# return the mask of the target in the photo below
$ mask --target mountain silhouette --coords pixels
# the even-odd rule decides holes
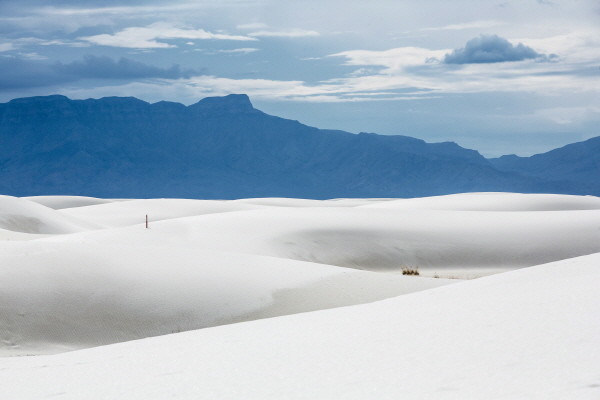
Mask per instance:
[[[575,183],[581,193],[598,195],[600,191],[600,137],[595,137],[585,141],[571,144],[548,152],[527,157],[521,157],[514,155],[508,155],[489,160],[498,170],[516,172],[522,175],[549,180],[569,181]]]
[[[47,194],[64,194],[106,197],[177,197],[196,198],[291,197],[320,199],[342,197],[412,197],[476,191],[498,191],[588,194],[600,194],[596,181],[598,176],[598,151],[585,152],[577,147],[580,157],[564,158],[564,165],[551,169],[540,167],[539,173],[521,163],[528,159],[521,158],[510,164],[513,157],[488,160],[475,151],[463,148],[453,142],[427,143],[417,138],[319,129],[267,114],[254,108],[246,94],[204,98],[191,106],[163,101],[153,104],[131,97],[109,97],[98,99],[72,100],[60,95],[23,98],[0,104],[0,193],[19,196]],[[590,169],[581,158],[592,159],[596,169]]]

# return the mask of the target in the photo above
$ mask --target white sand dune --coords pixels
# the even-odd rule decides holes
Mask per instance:
[[[442,279],[423,279],[350,270],[331,266],[265,257],[180,248],[82,244],[69,242],[59,243],[30,241],[18,243],[0,243],[0,355],[17,355],[51,353],[248,320],[369,302],[442,285],[450,282]]]
[[[464,193],[452,195],[405,199],[399,199],[391,201],[368,203],[363,207],[392,209],[399,210],[416,209],[439,210],[468,211],[549,211],[600,210],[600,198],[593,196],[582,196],[547,194],[490,193]]]
[[[82,219],[107,227],[119,227],[140,224],[145,221],[145,215],[149,215],[152,222],[189,216],[259,209],[264,207],[258,205],[248,204],[241,202],[180,199],[139,199],[95,205],[77,207],[60,210],[63,214]]]
[[[394,199],[350,199],[352,198],[344,199],[317,200],[305,199],[277,198],[251,198],[245,199],[235,200],[231,202],[258,205],[276,207],[353,207],[367,205],[374,203],[386,202]]]
[[[131,245],[190,247],[268,256],[375,271],[398,271],[405,265],[418,266],[423,273],[442,276],[473,277],[594,253],[600,251],[600,209],[568,209],[557,211],[460,211],[412,208],[408,209],[383,206],[395,203],[386,200],[381,207],[269,207],[255,210],[218,213],[152,222],[149,230],[142,229],[143,209],[127,209],[129,213],[138,215],[139,225],[117,229],[90,232],[44,240],[61,241],[65,240],[94,243],[111,243],[117,238],[120,243]],[[133,206],[133,202],[79,208],[78,218],[93,218],[94,209],[108,207],[115,208]],[[516,196],[514,203],[526,199],[521,208],[531,208],[531,198]],[[173,200],[162,200],[162,207],[177,207]],[[451,196],[436,201],[448,201],[451,208],[458,200]],[[542,209],[546,209],[545,195],[541,197]],[[488,195],[468,196],[485,200]]]
[[[120,200],[103,199],[83,196],[31,196],[22,198],[54,209],[60,209],[93,205],[109,203]]]
[[[52,356],[10,358],[0,359],[1,398],[25,400],[57,397],[64,399],[180,399],[430,399],[599,399],[600,379],[598,372],[600,325],[598,310],[600,299],[597,283],[600,278],[600,254],[587,256],[510,272],[368,304],[262,320],[152,338]]]
[[[34,202],[23,199],[10,196],[0,196],[0,229],[15,232],[37,234],[60,234],[78,232],[99,228],[98,224],[66,215],[53,209]]]
[[[65,196],[37,197],[57,210],[31,200],[0,196],[0,353],[6,355],[50,353],[229,323],[373,301],[447,284],[446,280],[403,277],[399,273],[404,266],[418,267],[422,276],[469,278],[600,252],[600,199],[593,197],[480,193],[417,199],[338,199],[322,201],[295,199],[249,199],[230,201],[163,199],[113,201]],[[144,227],[144,215],[150,214],[150,230]]]
[[[49,234],[35,234],[31,233],[19,232],[14,231],[0,228],[0,241],[14,241],[33,240],[38,239],[49,236]]]
[[[108,227],[123,227],[142,223],[147,213],[152,222],[183,217],[239,211],[245,211],[258,209],[291,208],[306,208],[353,207],[388,201],[388,199],[336,199],[324,201],[301,199],[271,198],[257,198],[226,201],[218,200],[163,199],[143,199],[123,201],[104,201],[98,198],[98,203],[89,205],[81,204],[71,208],[60,206],[61,210],[64,214],[84,219]],[[72,199],[68,199],[60,203],[56,200],[57,204],[63,205]]]

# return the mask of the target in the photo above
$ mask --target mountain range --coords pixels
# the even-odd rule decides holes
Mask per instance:
[[[165,101],[151,104],[133,97],[109,97],[98,99],[72,100],[60,95],[23,98],[0,104],[0,193],[19,196],[62,194],[108,197],[178,197],[195,198],[292,197],[317,199],[343,197],[415,197],[463,192],[498,191],[600,195],[600,137],[595,138],[531,157],[506,156],[488,160],[476,151],[464,148],[452,142],[432,143],[406,136],[393,136],[319,129],[267,114],[254,108],[246,94],[204,98],[191,106]]]

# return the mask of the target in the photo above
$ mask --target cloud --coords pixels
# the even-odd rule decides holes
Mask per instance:
[[[57,71],[50,64],[18,58],[11,57],[9,58],[0,58],[0,70],[3,72],[0,75],[0,91],[6,90],[45,86],[64,83],[70,80],[66,76],[62,75]]]
[[[556,124],[563,125],[580,124],[590,120],[596,120],[600,119],[600,107],[592,106],[581,106],[579,107],[555,107],[539,109],[534,112],[532,116],[545,120],[549,120]]]
[[[132,27],[126,28],[114,34],[103,34],[84,37],[80,37],[79,39],[98,45],[141,49],[156,48],[171,48],[176,46],[159,40],[179,39],[218,40],[253,41],[258,39],[248,36],[232,35],[208,32],[202,29],[188,29],[176,27],[165,23],[155,23],[145,27]]]
[[[107,1],[87,2],[78,1],[54,3],[53,5],[49,6],[47,1],[37,1],[27,4],[32,12],[36,14],[50,16],[87,16],[110,15],[122,15],[133,14],[137,15],[151,13],[157,14],[172,11],[185,11],[197,9],[203,5],[195,3],[180,3],[176,2],[166,5],[159,2],[143,2],[146,4],[139,4],[139,1],[117,1]]]
[[[0,58],[0,70],[4,71],[0,76],[0,90],[49,86],[58,85],[85,79],[125,80],[131,80],[153,78],[173,80],[177,79],[188,78],[199,73],[198,71],[188,70],[183,70],[177,65],[167,68],[161,68],[124,58],[116,60],[103,56],[95,56],[89,55],[80,60],[68,63],[54,62],[56,63],[42,62],[37,59],[13,58]]]
[[[45,60],[49,58],[47,57],[39,54],[35,52],[18,52],[16,56],[16,57],[24,59],[33,60]]]
[[[479,21],[474,21],[465,23],[457,24],[453,24],[436,27],[421,28],[420,31],[433,31],[454,30],[477,29],[488,28],[506,24],[500,21],[490,20],[481,20]]]
[[[225,78],[214,76],[203,75],[175,81],[167,81],[133,82],[117,86],[108,86],[85,89],[69,89],[61,92],[73,98],[113,96],[115,95],[134,96],[150,101],[156,101],[175,98],[184,99],[191,103],[208,96],[220,96],[235,93],[245,93],[255,99],[322,103],[406,100],[419,100],[433,97],[418,96],[408,93],[372,93],[367,91],[347,92],[345,86],[325,82],[315,85],[310,85],[302,81],[292,81],[261,79],[237,79]]]
[[[379,66],[384,67],[390,71],[398,71],[410,66],[415,66],[429,64],[434,62],[445,54],[446,50],[434,50],[418,47],[409,46],[380,51],[362,50],[351,50],[333,54],[329,57],[342,57],[346,58],[345,65],[368,66]]]
[[[367,50],[350,50],[333,54],[326,57],[342,57],[343,64],[349,67],[344,75],[338,78],[318,81],[306,81],[298,79],[276,80],[266,76],[259,76],[265,79],[239,79],[204,75],[199,71],[183,71],[178,67],[160,68],[128,59],[114,59],[90,56],[78,61],[63,63],[13,61],[10,65],[5,61],[0,62],[0,69],[5,73],[0,79],[0,88],[59,86],[64,94],[68,86],[71,93],[94,95],[126,94],[143,96],[159,100],[163,98],[184,98],[195,99],[206,96],[243,92],[258,98],[312,102],[333,102],[407,100],[426,99],[452,93],[523,92],[551,94],[600,92],[600,81],[596,80],[597,59],[580,61],[571,55],[575,62],[563,58],[553,63],[469,63],[457,68],[441,61],[452,49],[432,49],[421,47],[400,47],[381,51]],[[217,50],[200,50],[209,54],[246,54],[256,50],[250,47]],[[535,49],[551,52],[540,44],[554,42],[549,39],[535,43]],[[88,80],[77,85],[69,83],[84,79]],[[565,46],[570,41],[569,37],[564,39]],[[91,83],[90,79],[106,81]],[[90,88],[92,84],[101,86]]]
[[[270,31],[266,30],[256,31],[248,34],[248,36],[255,37],[286,37],[290,38],[301,37],[311,37],[320,36],[319,32],[313,30],[293,29],[288,30]]]
[[[23,37],[14,39],[9,42],[0,43],[0,53],[5,52],[14,52],[10,55],[18,58],[45,59],[49,57],[39,55],[34,51],[20,51],[24,48],[34,46],[50,46],[54,45],[74,47],[86,47],[90,44],[78,42],[69,42],[57,40],[47,40],[31,37]],[[14,51],[19,51],[18,54]]]
[[[589,62],[597,64],[600,57],[600,39],[597,30],[582,29],[564,34],[546,37],[524,37],[514,41],[526,42],[540,52],[548,54],[555,53],[560,55],[561,59],[566,59],[572,62]]]
[[[251,79],[236,79],[217,76],[199,75],[177,79],[151,79],[89,89],[70,89],[70,93],[79,96],[90,96],[124,94],[140,96],[149,100],[160,100],[166,98],[184,98],[190,101],[203,97],[233,93],[246,93],[255,98],[283,101],[322,102],[352,102],[429,99],[449,94],[499,93],[537,93],[545,96],[569,93],[587,94],[600,92],[600,81],[594,73],[597,69],[597,62],[568,62],[562,59],[554,63],[478,63],[464,64],[458,68],[440,61],[451,49],[430,49],[418,47],[401,47],[382,51],[364,50],[351,50],[333,54],[327,57],[343,57],[345,65],[357,68],[343,77],[313,82],[298,80]]]
[[[0,52],[10,51],[15,49],[14,45],[11,43],[0,43]]]
[[[220,50],[216,51],[219,53],[230,54],[247,54],[255,52],[260,50],[257,48],[238,48],[234,49],[224,50]]]
[[[91,43],[74,41],[59,40],[55,39],[53,40],[42,40],[37,44],[44,46],[57,46],[78,47],[89,47]]]
[[[515,46],[507,40],[496,35],[482,35],[468,41],[464,48],[456,49],[444,56],[444,62],[447,64],[464,64],[487,63],[509,62],[520,61],[531,59],[546,59],[558,57],[554,55],[547,56],[538,52],[520,42]]]
[[[165,69],[149,65],[133,60],[125,58],[121,58],[116,61],[109,57],[88,55],[81,61],[75,61],[67,64],[57,63],[53,67],[63,74],[79,78],[110,79],[125,79],[158,78],[172,79],[187,78],[198,72],[191,70],[181,70],[178,64]]]
[[[263,29],[267,28],[267,25],[264,23],[257,22],[255,23],[250,23],[237,25],[236,28],[242,30],[250,30]]]
[[[198,75],[181,79],[154,79],[86,89],[71,89],[62,92],[79,97],[121,95],[133,95],[152,101],[167,99],[187,99],[190,103],[202,97],[223,95],[234,93],[246,93],[254,98],[284,101],[317,102],[354,102],[402,100],[420,100],[436,98],[446,94],[521,92],[549,94],[574,93],[595,93],[600,91],[600,84],[595,77],[581,76],[569,66],[563,66],[553,63],[533,63],[516,67],[511,62],[499,65],[481,64],[470,64],[458,69],[441,63],[404,67],[398,70],[392,69],[377,70],[370,74],[332,79],[311,83],[301,80],[237,79],[208,75]],[[553,75],[546,73],[550,70],[562,69],[564,74]]]
[[[15,38],[10,42],[8,48],[4,51],[19,49],[24,47],[33,46],[57,46],[80,47],[89,47],[90,43],[55,39],[43,39],[36,37],[30,37],[26,36],[26,37]],[[0,44],[0,49],[2,48],[2,44]]]

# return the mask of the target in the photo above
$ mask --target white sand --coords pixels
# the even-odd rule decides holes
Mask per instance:
[[[36,234],[60,234],[78,232],[100,228],[97,224],[86,220],[82,220],[72,216],[66,215],[61,212],[25,199],[0,195],[0,229],[16,232]]]
[[[64,242],[28,241],[19,243],[0,243],[0,355],[18,355],[52,353],[247,320],[368,302],[439,286],[452,282],[443,279],[419,278],[363,272],[331,266],[267,257],[182,248],[88,244]]]
[[[305,398],[309,399],[488,398],[532,399],[599,398],[597,369],[600,327],[597,309],[600,254],[600,199],[595,197],[477,193],[418,199],[338,199],[323,201],[291,199],[253,199],[217,201],[171,199],[121,200],[46,196],[29,199],[0,196],[0,356],[74,352],[52,356],[0,358],[0,399],[37,399],[57,396],[67,399],[96,399]],[[423,278],[427,276],[470,278],[504,271],[510,272],[468,281]],[[400,276],[402,266],[418,266],[421,277]],[[290,314],[343,306],[347,307],[283,317]],[[125,341],[129,342],[83,350],[78,349]],[[150,230],[144,227],[145,214],[150,215]],[[192,329],[189,333],[147,338]]]
[[[365,204],[364,207],[395,209],[416,209],[439,210],[470,211],[552,211],[585,210],[600,210],[600,198],[593,196],[582,196],[547,194],[490,193],[468,193],[420,198],[404,199],[399,199],[391,201]]]
[[[268,207],[252,210],[236,210],[240,202],[199,203],[200,209],[181,207],[181,214],[201,213],[205,215],[156,221],[151,218],[151,230],[145,230],[142,223],[147,207],[138,202],[117,203],[66,210],[69,215],[99,223],[109,223],[104,210],[108,207],[120,216],[120,209],[126,209],[129,216],[137,216],[137,225],[116,229],[88,232],[53,239],[105,244],[114,242],[135,245],[188,247],[269,256],[376,271],[398,271],[405,265],[418,266],[423,274],[449,277],[472,277],[559,260],[600,251],[600,209],[581,209],[596,198],[584,199],[583,205],[567,197],[559,211],[545,211],[548,207],[547,195],[539,195],[542,211],[453,211],[458,199],[451,196],[435,200],[439,203],[448,202],[448,210],[388,206],[396,202],[386,201],[367,207]],[[532,196],[510,195],[503,195],[511,200],[510,209],[532,209]],[[178,200],[161,200],[156,206],[177,210]],[[486,202],[488,195],[470,195],[468,201],[479,198]],[[156,210],[157,218],[162,219],[168,213]],[[418,201],[398,200],[398,205],[405,201],[419,206]],[[508,203],[500,200],[498,208],[502,209]]]
[[[242,202],[178,199],[141,199],[107,203],[99,205],[81,206],[74,208],[67,208],[60,210],[63,214],[87,220],[106,227],[121,227],[139,224],[145,221],[145,215],[148,214],[150,219],[153,223],[159,221],[183,217],[219,213],[259,209],[264,208],[259,205],[247,204]]]
[[[117,200],[94,198],[95,197],[75,196],[31,196],[22,198],[54,209],[61,209],[101,204],[110,203]]]
[[[600,298],[597,283],[600,278],[600,253],[588,256],[501,274],[369,304],[268,319],[153,338],[51,356],[0,359],[1,398],[23,400],[49,398],[97,400],[102,399],[152,400],[175,399],[424,399],[595,399],[600,398],[600,378],[598,371],[600,324],[598,309]]]

